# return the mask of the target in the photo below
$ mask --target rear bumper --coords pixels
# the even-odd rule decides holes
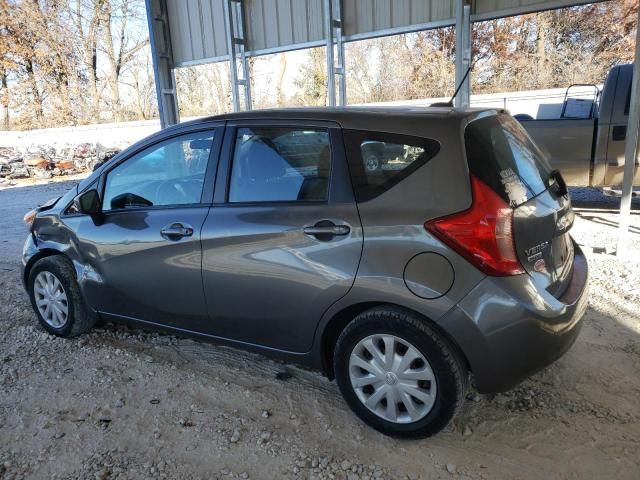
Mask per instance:
[[[483,393],[504,391],[513,387],[529,376],[555,361],[571,347],[577,338],[588,302],[588,269],[585,255],[575,244],[575,257],[571,281],[562,296],[558,298],[537,286],[528,274],[505,278],[487,277],[481,282],[453,309],[442,319],[442,325],[456,340],[466,356],[474,375],[478,390]]]

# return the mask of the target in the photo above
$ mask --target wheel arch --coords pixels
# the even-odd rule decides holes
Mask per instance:
[[[27,289],[29,289],[29,284],[28,282],[30,273],[34,265],[40,260],[44,258],[59,255],[66,256],[63,252],[50,248],[44,248],[40,250],[30,258],[24,268],[23,275],[23,282]]]
[[[441,326],[436,322],[413,309],[397,304],[386,302],[363,302],[348,306],[337,312],[327,323],[322,333],[321,342],[321,352],[322,370],[327,377],[331,380],[335,379],[335,374],[333,366],[333,357],[337,341],[341,333],[352,320],[362,313],[368,310],[373,309],[393,308],[402,310],[415,316],[426,323],[450,343],[464,362],[464,364],[468,371],[472,371],[469,360],[455,339]]]

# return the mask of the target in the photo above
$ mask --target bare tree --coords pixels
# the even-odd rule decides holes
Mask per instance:
[[[77,37],[77,41],[81,47],[82,57],[86,71],[86,81],[90,96],[90,101],[87,113],[87,117],[93,122],[99,121],[100,105],[100,96],[98,88],[98,74],[97,69],[98,47],[98,43],[100,31],[100,21],[103,16],[103,10],[106,8],[107,0],[76,0],[75,3],[70,2],[70,6]]]
[[[149,41],[148,37],[141,38],[133,36],[128,28],[129,22],[133,16],[139,14],[130,0],[112,0],[107,2],[101,12],[100,20],[103,31],[102,45],[108,61],[109,66],[106,78],[111,94],[111,107],[115,121],[120,121],[124,119],[120,96],[119,80],[124,68],[135,56],[140,50],[148,45]]]

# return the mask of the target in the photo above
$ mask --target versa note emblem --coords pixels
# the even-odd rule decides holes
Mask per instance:
[[[528,261],[531,262],[538,260],[542,257],[542,253],[549,245],[549,241],[544,241],[544,242],[524,250]]]

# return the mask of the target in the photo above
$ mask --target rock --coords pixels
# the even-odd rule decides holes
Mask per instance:
[[[447,473],[448,471],[451,475],[452,474],[456,472],[456,466],[455,464],[447,463],[445,467],[446,467]]]
[[[463,433],[464,436],[468,436],[472,435],[473,432],[469,425],[465,425]]]
[[[351,467],[351,463],[349,461],[345,460],[340,464],[342,471],[347,470]]]
[[[267,418],[270,417],[270,412],[267,410],[262,410],[261,415],[263,418]]]
[[[237,443],[240,439],[240,433],[238,429],[235,429],[232,434],[230,440],[231,443]]]

